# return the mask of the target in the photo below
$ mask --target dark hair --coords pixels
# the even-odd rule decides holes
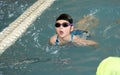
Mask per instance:
[[[56,21],[59,20],[65,20],[72,24],[73,22],[73,20],[71,16],[67,14],[64,13],[62,14],[57,18],[56,17]]]

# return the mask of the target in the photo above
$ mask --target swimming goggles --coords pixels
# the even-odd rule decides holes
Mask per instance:
[[[59,24],[61,23],[56,23],[55,26],[56,27],[58,28],[59,27],[62,25],[64,27],[72,26],[73,25],[69,23],[65,23]]]

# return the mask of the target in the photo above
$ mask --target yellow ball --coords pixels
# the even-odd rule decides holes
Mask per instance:
[[[120,57],[109,57],[105,59],[99,64],[99,65],[97,69],[96,75],[120,75]]]

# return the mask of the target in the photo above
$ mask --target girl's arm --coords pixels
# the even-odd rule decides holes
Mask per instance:
[[[73,42],[76,44],[82,46],[80,45],[86,46],[90,45],[97,46],[97,43],[94,41],[90,40],[82,39],[78,37],[75,37]]]

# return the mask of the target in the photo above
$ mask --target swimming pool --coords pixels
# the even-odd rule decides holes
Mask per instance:
[[[15,44],[10,47],[4,52],[0,58],[0,74],[3,75],[67,75],[95,75],[97,66],[100,62],[100,61],[109,56],[120,56],[120,41],[119,43],[120,37],[120,32],[119,28],[120,24],[120,1],[118,0],[91,0],[93,1],[85,0],[80,0],[82,1],[74,0],[69,1],[61,0],[56,0],[52,6],[50,7],[45,11],[43,13],[28,29],[26,33],[24,33],[22,37],[17,40]],[[49,47],[48,45],[48,41],[49,37],[53,35],[55,33],[54,28],[54,23],[56,18],[59,14],[64,13],[68,13],[72,16],[74,20],[74,24],[85,15],[93,14],[95,16],[99,19],[99,23],[96,27],[91,30],[92,35],[91,39],[97,41],[99,44],[98,48],[90,47],[81,47],[71,46],[53,47]],[[25,11],[26,8],[32,5],[35,1],[36,0],[19,0],[11,2],[12,0],[11,1],[7,1],[1,0],[0,3],[1,8],[2,6],[0,13],[0,31],[6,27],[13,21],[21,14]]]

